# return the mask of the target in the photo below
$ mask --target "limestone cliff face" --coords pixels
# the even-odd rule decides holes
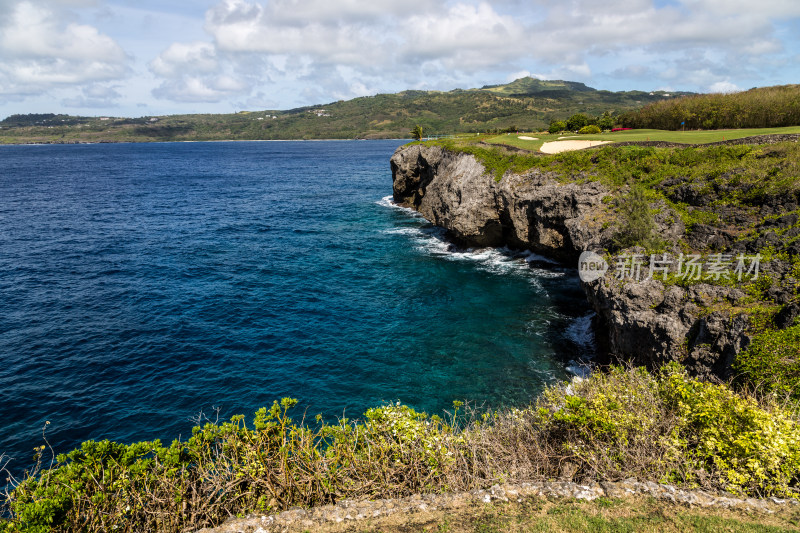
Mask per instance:
[[[582,284],[588,299],[600,319],[600,326],[611,354],[636,364],[656,368],[669,361],[679,361],[696,376],[728,378],[735,356],[751,342],[748,334],[749,320],[747,315],[730,313],[747,296],[738,289],[701,284],[685,288],[677,286],[665,286],[659,281],[621,282],[611,272],[603,278]]]
[[[521,175],[507,174],[498,183],[472,155],[451,152],[437,147],[414,145],[399,148],[391,159],[394,201],[398,204],[415,209],[431,222],[446,229],[455,242],[468,246],[507,246],[519,249],[528,249],[577,268],[579,254],[586,250],[601,250],[608,247],[613,231],[610,212],[603,200],[611,192],[599,183],[590,181],[582,184],[558,182],[556,175],[535,170]],[[746,318],[734,316],[723,310],[733,308],[744,295],[740,291],[701,284],[689,288],[667,287],[657,281],[622,283],[614,277],[612,268],[604,277],[583,285],[589,301],[598,315],[599,341],[612,356],[653,367],[670,360],[679,360],[698,376],[726,376],[736,353],[749,343]],[[684,229],[677,217],[662,216],[656,218],[659,234],[674,241],[683,235]]]
[[[448,230],[456,242],[471,246],[508,246],[528,249],[568,263],[576,262],[582,250],[601,248],[610,239],[610,229],[602,229],[606,209],[601,199],[609,194],[607,189],[598,183],[576,184],[561,184],[551,175],[535,171],[521,175],[508,174],[498,183],[472,155],[453,153],[440,148],[417,145],[398,149],[391,159],[393,178],[393,195],[396,203],[417,210],[431,222]]]

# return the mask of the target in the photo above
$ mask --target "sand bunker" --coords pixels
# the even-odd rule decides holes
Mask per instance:
[[[538,140],[538,138],[527,136],[518,136],[518,139],[523,140],[533,141]]]
[[[553,154],[567,151],[583,149],[609,143],[612,141],[584,140],[567,140],[565,141],[559,141],[547,142],[542,145],[540,149],[541,152],[549,154]]]

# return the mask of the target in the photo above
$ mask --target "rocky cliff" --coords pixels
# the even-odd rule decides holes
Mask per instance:
[[[600,248],[611,237],[608,228],[603,229],[603,216],[606,209],[601,200],[610,193],[601,184],[594,182],[582,185],[559,183],[553,175],[536,171],[521,175],[510,174],[497,183],[473,156],[451,152],[435,146],[415,145],[398,149],[391,159],[394,201],[398,204],[415,209],[433,223],[446,229],[455,242],[469,246],[504,246],[528,249],[567,263],[576,263],[582,250]]]
[[[615,193],[596,180],[565,180],[557,174],[535,169],[521,174],[507,174],[497,182],[473,155],[448,150],[437,146],[413,145],[399,148],[391,159],[394,199],[397,204],[415,209],[431,222],[446,229],[454,242],[467,246],[502,246],[533,251],[577,268],[579,255],[586,250],[601,251],[610,247],[615,226],[611,204]],[[652,367],[677,359],[697,375],[728,377],[734,357],[749,343],[750,315],[737,312],[749,296],[739,288],[702,283],[683,287],[654,280],[634,282],[616,279],[613,266],[603,277],[583,284],[587,297],[597,314],[598,339],[605,352],[617,358]],[[665,204],[658,207],[654,222],[657,234],[680,251],[680,240],[686,242],[685,226]],[[706,231],[710,242],[725,231],[699,224],[696,231]]]

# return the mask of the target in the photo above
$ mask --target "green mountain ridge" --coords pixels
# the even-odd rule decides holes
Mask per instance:
[[[596,115],[608,111],[616,115],[639,108],[649,103],[693,93],[675,93],[634,91],[616,92],[597,90],[579,82],[556,80],[540,80],[526,76],[507,84],[470,89],[455,89],[447,92],[411,90],[390,94],[382,94],[286,110],[245,111],[233,114],[199,114],[133,118],[89,117],[49,114],[12,115],[0,122],[0,143],[20,143],[127,142],[162,141],[393,138],[409,137],[410,128],[419,123],[427,134],[477,133],[513,127],[525,131],[545,129],[552,119],[564,119],[578,112]]]
[[[565,91],[587,92],[596,90],[582,83],[560,80],[542,80],[530,77],[523,77],[507,84],[495,85],[487,85],[477,89],[505,95],[531,95],[554,91]]]

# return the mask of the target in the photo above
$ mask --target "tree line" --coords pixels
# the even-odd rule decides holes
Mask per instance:
[[[670,130],[691,129],[766,128],[800,125],[800,85],[784,85],[761,88],[755,88],[737,93],[696,95],[654,102],[640,109],[622,114],[617,120],[623,127]]]
[[[566,120],[552,120],[547,131],[552,134],[568,131],[590,133],[599,133],[604,130],[609,130],[615,127],[616,119],[611,112],[607,111],[598,116],[594,117],[583,113],[574,114]],[[597,126],[594,128],[589,128],[590,131],[581,131],[590,126]]]

